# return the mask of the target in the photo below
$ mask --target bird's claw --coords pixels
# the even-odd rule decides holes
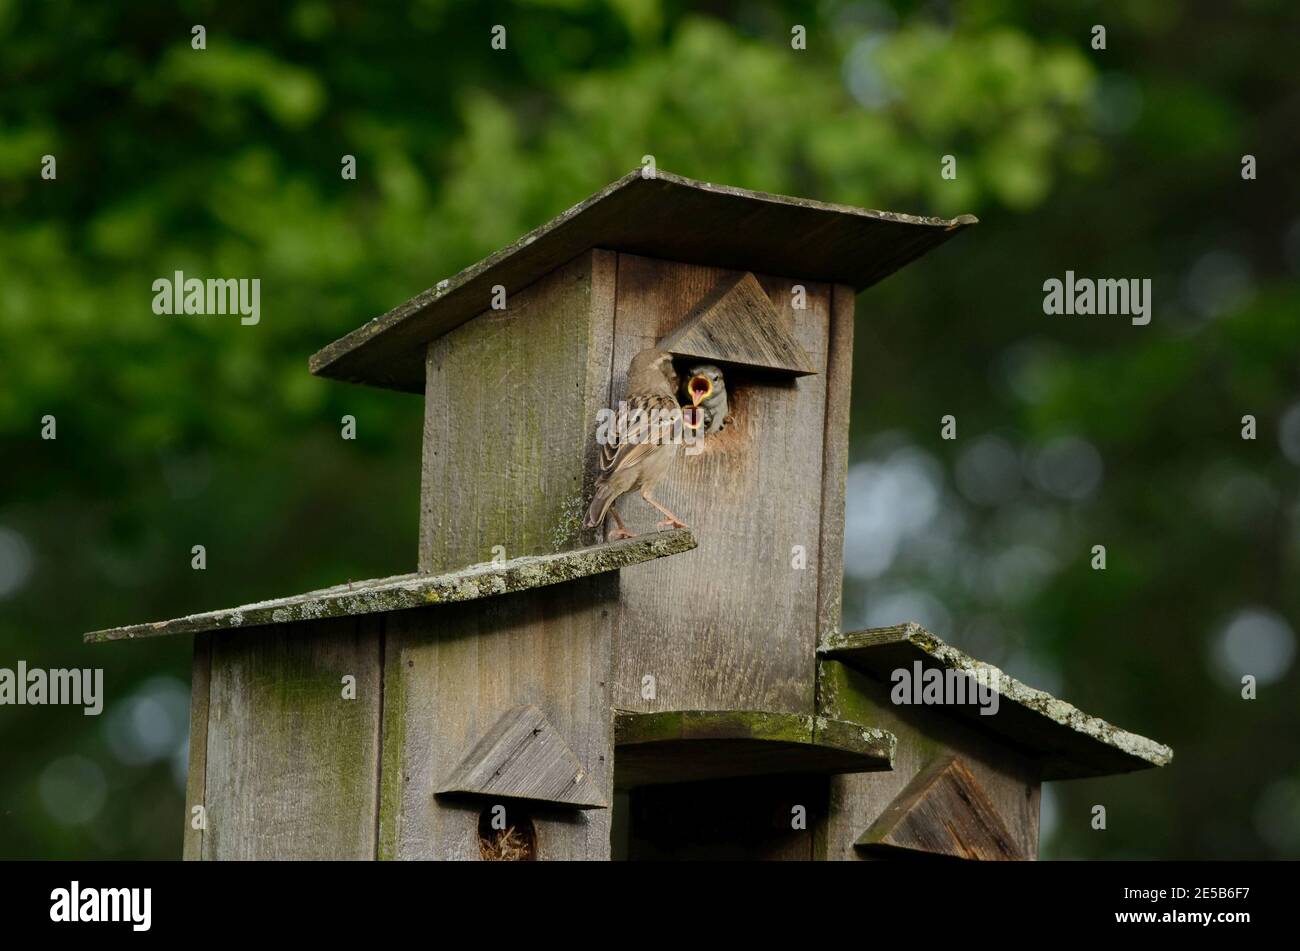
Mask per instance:
[[[606,541],[614,541],[636,537],[629,531],[622,528],[617,528],[606,534]]]
[[[678,519],[667,519],[658,522],[656,527],[661,530],[672,528],[673,529],[685,529],[689,527]]]

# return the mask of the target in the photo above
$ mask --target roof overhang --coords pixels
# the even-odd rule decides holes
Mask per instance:
[[[1025,685],[993,666],[976,660],[949,645],[914,622],[896,626],[832,635],[819,647],[819,656],[844,663],[888,684],[896,670],[910,670],[915,663],[926,669],[964,671],[997,693],[1000,701],[993,716],[976,704],[947,704],[935,708],[941,713],[961,718],[967,725],[993,735],[1035,762],[1043,781],[1108,775],[1167,765],[1174,755],[1168,746],[1113,725],[1043,691]]]
[[[479,563],[451,572],[410,574],[343,584],[298,595],[160,621],[85,633],[84,642],[94,643],[261,627],[444,605],[488,598],[569,582],[692,550],[698,545],[688,528],[644,534],[564,552],[520,556],[500,562]]]
[[[412,392],[423,392],[425,345],[487,309],[493,286],[502,285],[509,296],[582,253],[597,248],[765,274],[845,284],[859,290],[871,286],[977,221],[972,215],[942,219],[862,209],[699,182],[660,170],[649,178],[638,168],[511,244],[324,347],[310,358],[310,372],[323,377]]]

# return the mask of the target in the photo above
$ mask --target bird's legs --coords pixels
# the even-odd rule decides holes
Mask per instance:
[[[653,498],[648,489],[643,488],[640,493],[645,501],[667,517],[667,519],[657,523],[657,528],[687,528],[688,526],[683,522],[673,513]]]
[[[612,506],[609,513],[615,521],[617,528],[612,532],[607,533],[606,540],[611,541],[634,537],[628,530],[615,509]]]

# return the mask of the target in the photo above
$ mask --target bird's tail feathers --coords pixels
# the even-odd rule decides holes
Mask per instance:
[[[588,509],[584,522],[584,528],[590,529],[603,525],[609,510],[616,498],[608,485],[598,487]]]

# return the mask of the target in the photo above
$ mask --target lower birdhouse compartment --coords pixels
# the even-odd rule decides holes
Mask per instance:
[[[890,770],[895,738],[884,731],[829,718],[766,711],[704,710],[649,713],[618,712],[615,721],[615,797],[611,836],[611,857],[629,860],[686,859],[813,859],[813,823],[826,813],[831,775]]]
[[[611,858],[616,861],[705,860],[810,860],[814,858],[813,830],[828,808],[829,784],[826,776],[778,776],[647,786],[616,795],[611,842]]]

